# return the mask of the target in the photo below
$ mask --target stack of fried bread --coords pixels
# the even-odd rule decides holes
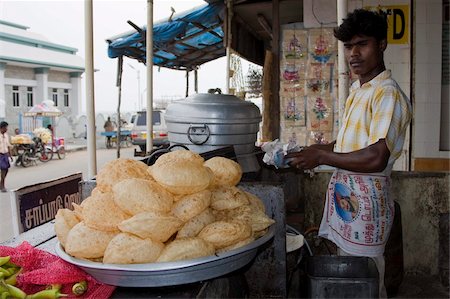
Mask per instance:
[[[199,154],[186,150],[179,150],[162,155],[151,167],[139,161],[121,158],[110,162],[104,166],[97,176],[97,185],[89,197],[79,205],[74,204],[74,210],[60,209],[56,215],[55,230],[58,238],[67,253],[73,257],[106,263],[125,264],[164,262],[192,259],[224,252],[244,246],[265,234],[274,221],[265,214],[265,206],[259,198],[237,187],[242,175],[242,171],[238,163],[224,157],[215,157],[205,161]]]

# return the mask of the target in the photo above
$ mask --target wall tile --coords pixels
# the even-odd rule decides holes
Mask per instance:
[[[429,43],[441,43],[442,41],[442,24],[426,24],[426,42]]]
[[[425,142],[414,142],[413,145],[412,153],[414,158],[425,157],[427,154],[426,150],[426,146]]]
[[[427,41],[428,36],[427,35],[427,30],[426,26],[417,26],[416,28],[415,39],[416,43],[426,43]],[[417,14],[416,15],[417,17]]]
[[[442,65],[440,64],[430,64],[428,71],[429,82],[431,83],[438,84],[440,85],[442,81],[441,77],[442,75]]]
[[[430,43],[429,45],[428,52],[428,58],[427,62],[430,63],[442,64],[442,42],[439,43]]]
[[[428,88],[427,84],[419,83],[417,84],[415,84],[415,97],[413,103],[415,103],[417,105],[419,103],[425,103],[427,100]]]
[[[433,3],[430,1],[431,2],[427,5],[426,12],[426,22],[430,24],[442,24],[442,4],[440,3]]]
[[[415,14],[416,20],[415,18],[417,24],[422,24],[426,23],[426,19],[427,11],[426,6],[426,1],[416,1]]]
[[[414,59],[416,64],[427,63],[428,61],[428,45],[426,44],[416,44],[416,51]]]
[[[441,109],[440,105],[441,101],[441,86],[440,84],[436,84],[430,83],[428,87],[428,102],[433,103],[431,104],[440,106],[438,108],[434,107],[432,108],[435,109]]]
[[[439,154],[440,158],[444,158],[445,160],[445,158],[450,159],[450,152],[448,151],[440,151]]]
[[[422,125],[427,121],[426,114],[426,108],[427,104],[421,102],[414,104],[415,109],[413,119],[414,117],[414,122],[415,126]]]
[[[429,83],[428,71],[429,65],[427,64],[417,64],[415,75],[415,82],[418,83]]]

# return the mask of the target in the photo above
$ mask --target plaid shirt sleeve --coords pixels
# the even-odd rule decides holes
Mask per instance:
[[[404,133],[410,120],[410,113],[406,102],[405,102],[400,90],[394,86],[390,85],[382,85],[376,89],[371,107],[372,111],[372,121],[370,125],[369,138],[368,144],[373,144],[381,139],[385,139],[388,148],[392,157],[397,158],[401,153],[401,148],[397,148],[400,139],[404,139]]]

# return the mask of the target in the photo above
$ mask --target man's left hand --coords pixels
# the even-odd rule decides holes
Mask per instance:
[[[13,162],[14,160],[12,156],[9,156],[10,161]]]

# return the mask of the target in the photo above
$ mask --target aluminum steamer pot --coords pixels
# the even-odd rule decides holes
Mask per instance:
[[[232,95],[214,94],[197,94],[182,100],[175,101],[168,105],[165,116],[170,144],[181,144],[198,153],[201,153],[232,145],[238,158],[238,161],[244,172],[254,172],[260,169],[254,153],[255,145],[260,123],[262,119],[259,108],[255,104],[240,99]]]

